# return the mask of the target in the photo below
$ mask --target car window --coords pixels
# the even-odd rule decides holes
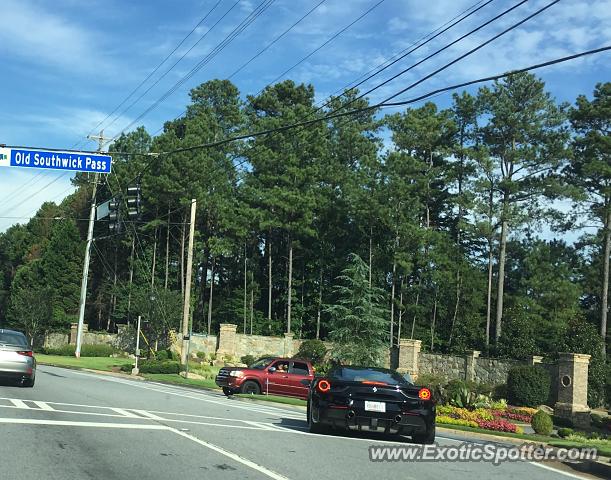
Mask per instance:
[[[284,372],[288,373],[288,369],[289,363],[285,360],[279,360],[270,365],[275,368],[276,368],[276,370],[280,372]]]
[[[309,370],[307,364],[302,362],[293,362],[292,369],[291,367],[290,373],[294,374],[303,375],[309,375]]]
[[[335,378],[339,380],[348,381],[373,382],[379,382],[391,385],[403,385],[409,383],[405,377],[394,371],[385,369],[371,368],[336,367],[329,374],[329,378]]]
[[[249,368],[254,369],[262,370],[269,365],[273,358],[271,358],[266,357],[258,360],[249,366]]]
[[[0,332],[0,344],[20,346],[27,347],[29,346],[26,338],[23,334],[16,332]]]

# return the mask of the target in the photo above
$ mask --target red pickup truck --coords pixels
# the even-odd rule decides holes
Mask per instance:
[[[216,384],[221,387],[225,395],[229,396],[235,393],[260,394],[262,393],[295,397],[304,399],[308,398],[309,384],[303,380],[313,381],[314,375],[314,369],[309,361],[297,359],[266,357],[258,360],[248,367],[222,367],[215,379]]]

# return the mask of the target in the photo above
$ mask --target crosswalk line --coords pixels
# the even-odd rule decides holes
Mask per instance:
[[[47,411],[57,411],[45,402],[39,401],[32,401],[39,409]]]
[[[123,416],[130,418],[142,418],[137,415],[133,413],[123,409],[119,408],[111,408],[109,409]]]
[[[14,406],[14,407],[22,409],[29,409],[32,407],[29,407],[26,403],[19,399],[9,399],[10,401]]]

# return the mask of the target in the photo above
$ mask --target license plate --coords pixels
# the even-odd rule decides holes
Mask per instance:
[[[386,412],[386,406],[384,402],[379,402],[365,401],[365,410],[367,411],[380,412]]]

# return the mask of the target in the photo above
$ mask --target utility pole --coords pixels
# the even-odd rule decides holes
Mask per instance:
[[[188,360],[187,355],[187,348],[188,350],[187,340],[189,337],[189,323],[190,301],[192,268],[194,241],[195,218],[196,210],[196,199],[192,199],[190,217],[190,229],[188,245],[188,250],[185,285],[182,326],[182,337],[181,360],[181,364],[186,365]]]
[[[93,240],[93,233],[96,211],[96,199],[97,187],[99,180],[99,173],[95,173],[93,187],[87,238],[83,268],[79,307],[79,315],[75,353],[76,359],[80,357],[86,300],[91,247]],[[93,140],[98,140],[98,152],[102,151],[104,140],[108,140],[103,135],[103,129],[98,136],[89,136],[86,138]]]

